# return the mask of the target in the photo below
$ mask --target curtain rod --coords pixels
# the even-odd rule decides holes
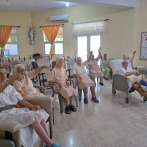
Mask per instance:
[[[101,19],[103,20],[99,20],[89,21],[81,22],[75,23],[71,23],[73,24],[86,23],[96,22],[101,21],[108,21],[110,19]]]
[[[57,25],[48,25],[46,26],[41,26],[39,27],[44,27],[55,26],[59,26]],[[64,24],[59,24],[60,26],[64,26]]]
[[[14,27],[18,27],[18,28],[22,26],[11,26]],[[1,26],[9,26],[7,25],[0,25]]]
[[[14,27],[18,27],[18,28],[22,26],[11,26]]]

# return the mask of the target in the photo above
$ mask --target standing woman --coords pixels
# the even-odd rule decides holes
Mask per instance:
[[[104,57],[102,57],[101,52],[99,52],[101,57],[101,66],[104,78],[107,80],[108,80],[109,75],[110,71],[109,66],[109,60],[107,58],[107,54],[104,54]]]
[[[99,84],[102,85],[103,85],[103,79],[102,81],[103,73],[101,71],[100,67],[99,67],[97,62],[98,62],[101,57],[100,52],[101,46],[98,51],[98,57],[94,59],[94,55],[92,55],[92,59],[91,60],[88,64],[87,68],[89,69],[91,74],[96,78],[100,78],[100,80]]]

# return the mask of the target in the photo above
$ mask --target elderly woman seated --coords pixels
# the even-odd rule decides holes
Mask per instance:
[[[70,83],[66,80],[68,80],[65,68],[64,67],[64,58],[60,57],[57,57],[56,61],[56,65],[52,70],[49,75],[48,80],[49,83],[56,83],[58,86],[60,94],[65,98],[66,106],[65,111],[68,115],[69,113],[70,115],[71,111],[77,111],[77,110],[72,104],[72,100],[73,96],[74,96],[78,95],[76,94],[76,90],[70,86]],[[68,101],[70,98],[70,102],[68,104]]]
[[[25,65],[25,71],[30,71],[30,65],[31,64],[27,63]],[[19,60],[15,60],[14,62],[14,66],[18,64],[22,64],[21,63]],[[10,76],[14,74],[14,71],[15,70],[11,69]]]
[[[39,74],[43,69],[47,69],[51,67],[43,66],[38,68],[30,72],[25,72],[25,68],[22,64],[18,64],[14,66],[14,73],[17,73],[21,75],[22,76],[22,80],[21,81],[17,81],[17,80],[13,82],[13,86],[19,91],[21,91],[23,96],[35,97],[36,96],[45,96],[44,94],[40,93],[40,91],[33,87],[33,84],[31,79]]]
[[[78,78],[79,80],[79,85],[78,85],[80,89],[83,89],[84,95],[84,103],[87,104],[88,104],[87,93],[87,87],[90,87],[92,95],[92,101],[99,103],[97,102],[100,102],[96,99],[95,90],[95,85],[93,81],[89,78],[87,73],[85,69],[85,65],[86,67],[87,65],[90,61],[92,56],[92,52],[90,52],[90,55],[88,60],[84,62],[82,62],[82,60],[79,56],[77,59],[76,63],[73,68],[73,77]]]
[[[46,145],[46,147],[60,147],[54,143],[51,142],[46,126],[46,120],[47,120],[49,116],[47,112],[44,110],[40,108],[41,107],[37,105],[33,105],[24,100],[23,99],[21,95],[9,84],[11,84],[16,80],[20,81],[23,79],[22,78],[21,74],[15,74],[10,77],[9,81],[6,82],[6,70],[3,68],[5,67],[0,66],[0,121],[13,122],[19,123],[21,128],[21,144],[25,147],[32,147],[37,138],[37,135],[39,136]],[[20,104],[22,108],[17,108],[13,106],[17,104],[18,103]]]
[[[92,60],[90,60],[90,62],[88,64],[87,68],[89,68],[90,72],[94,77],[95,78],[100,78],[100,80],[99,84],[102,85],[103,85],[103,78],[102,80],[103,76],[103,73],[101,71],[100,67],[99,67],[97,62],[98,62],[101,57],[100,52],[101,46],[98,51],[98,53],[99,53],[97,58],[94,59],[94,55],[92,55]]]
[[[134,70],[130,67],[127,65],[129,64],[127,60],[123,60],[125,61],[122,61],[122,66],[118,72],[118,74],[120,74],[127,77],[129,82],[133,84],[136,84],[140,86],[140,87],[144,87],[141,85],[145,85],[143,86],[147,85],[147,79],[143,76],[145,75],[138,75],[137,77],[137,75],[139,72],[135,70]],[[133,92],[135,89],[134,90],[133,86],[129,92]]]

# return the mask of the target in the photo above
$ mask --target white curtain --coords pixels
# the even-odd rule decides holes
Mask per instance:
[[[82,23],[84,22],[78,23],[73,24],[73,35],[74,35],[89,34],[103,32],[105,31],[105,21],[97,21],[93,22],[86,22]]]

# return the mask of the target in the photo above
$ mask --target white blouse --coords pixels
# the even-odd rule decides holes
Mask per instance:
[[[81,66],[80,66],[76,64],[74,65],[73,70],[73,74],[80,75],[78,76],[84,77],[88,77],[88,75],[86,71],[85,66],[87,66],[88,62],[86,61],[84,62],[82,62]]]
[[[10,105],[15,105],[17,102],[22,100],[23,99],[21,95],[17,92],[13,86],[10,85],[6,87],[2,93],[0,93],[0,108],[3,107]]]
[[[123,67],[122,66],[118,72],[118,74],[123,75],[124,75],[128,72],[129,72],[136,71],[131,68],[132,67],[127,67],[127,69],[126,69]]]

